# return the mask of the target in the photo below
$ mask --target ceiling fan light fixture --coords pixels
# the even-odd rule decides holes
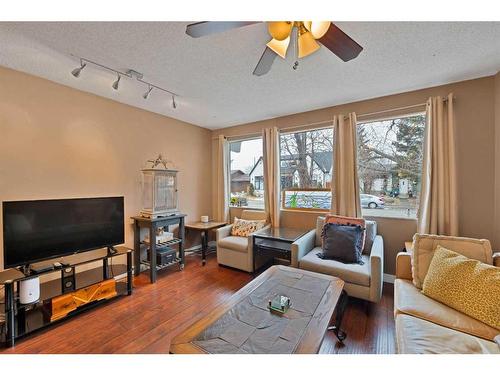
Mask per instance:
[[[268,29],[269,33],[272,37],[278,41],[282,41],[286,39],[290,34],[293,26],[293,22],[289,21],[276,21],[272,22],[268,22]]]
[[[312,35],[315,39],[319,39],[325,35],[329,28],[331,24],[331,21],[304,21],[303,23],[305,27]]]
[[[267,46],[277,54],[285,60],[287,51],[290,41],[290,37],[289,35],[286,39],[282,40],[272,39],[269,43],[268,41]]]
[[[320,46],[316,41],[313,36],[310,32],[307,31],[298,36],[298,58],[302,58],[307,56],[313,53],[318,50]]]

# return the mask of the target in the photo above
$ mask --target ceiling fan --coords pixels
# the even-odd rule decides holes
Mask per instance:
[[[345,62],[356,58],[363,49],[362,47],[333,23],[329,21],[274,21],[268,22],[268,31],[272,38],[266,45],[266,47],[258,63],[253,72],[254,75],[260,76],[269,72],[276,56],[285,57],[290,44],[294,44],[297,58],[292,68],[297,69],[298,65],[298,59],[309,55],[317,51],[322,45],[331,51]],[[186,34],[192,37],[196,38],[254,24],[259,22],[238,21],[224,22],[212,22],[209,21],[190,24],[186,27]]]

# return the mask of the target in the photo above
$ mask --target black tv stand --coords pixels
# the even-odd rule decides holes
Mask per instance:
[[[0,322],[0,342],[9,347],[14,346],[16,340],[29,335],[39,330],[60,322],[89,309],[107,302],[112,298],[132,294],[132,258],[133,250],[122,246],[110,249],[105,248],[65,257],[63,267],[53,267],[47,270],[36,273],[31,272],[24,274],[21,269],[11,268],[0,272],[0,285],[3,285],[5,290],[5,304],[0,306],[0,310],[5,308],[5,322]],[[51,304],[52,299],[111,279],[115,280],[116,295],[109,298],[90,302],[79,307],[65,316],[54,320],[47,313],[47,304]],[[50,274],[57,277],[40,283],[40,301],[24,305],[19,302],[19,291],[20,283],[25,280]],[[76,267],[96,262],[102,260],[102,267],[79,271]],[[126,256],[126,265],[113,262],[114,257]],[[71,280],[70,288],[66,283]],[[55,262],[61,258],[54,258]]]

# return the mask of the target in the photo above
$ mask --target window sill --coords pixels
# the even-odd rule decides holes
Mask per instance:
[[[416,218],[411,217],[407,217],[401,216],[403,217],[389,216],[385,216],[379,215],[381,216],[375,215],[362,215],[363,218],[368,219],[380,219],[399,220],[412,221],[417,222],[418,219]]]
[[[243,206],[229,206],[229,209],[241,209],[246,210],[261,211],[265,211],[265,209],[261,208],[255,208]]]
[[[325,210],[307,209],[303,209],[299,208],[295,209],[289,208],[282,208],[281,207],[280,212],[288,212],[299,213],[318,214],[324,214],[322,215],[329,214],[330,212],[330,210]]]

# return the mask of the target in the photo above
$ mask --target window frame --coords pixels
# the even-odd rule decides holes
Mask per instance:
[[[407,113],[399,114],[391,116],[386,116],[374,118],[364,121],[357,121],[356,126],[358,126],[376,122],[381,122],[417,116],[424,116],[424,122],[426,128],[427,125],[427,114],[425,110],[420,111],[414,111]],[[365,215],[363,212],[363,208],[361,208],[363,218],[367,217],[374,218],[380,218],[392,220],[405,220],[418,221],[420,213],[417,205],[415,217],[409,216],[384,216],[379,214],[375,214]],[[356,162],[359,169],[359,153],[358,155],[359,146],[357,146],[356,155]],[[424,145],[425,138],[423,138],[422,143],[422,153]],[[360,181],[358,170],[357,172],[358,176],[358,184]],[[361,193],[361,186],[360,188],[360,195],[368,193]],[[425,128],[424,129],[424,135],[425,133]],[[421,169],[421,174],[423,172]],[[360,201],[361,203],[361,196]]]
[[[294,187],[283,189],[281,183],[282,185],[281,164],[281,135],[287,135],[297,133],[310,132],[323,130],[330,129],[334,132],[333,125],[329,126],[307,127],[299,127],[296,129],[291,130],[291,129],[279,131],[279,161],[278,166],[279,174],[280,192],[279,196],[280,202],[280,211],[288,211],[299,212],[316,213],[323,214],[331,212],[331,208],[325,209],[319,208],[297,207],[285,207],[285,191],[327,191],[331,192],[331,188],[294,188]],[[333,134],[332,145],[332,179],[333,177],[333,155],[335,143],[335,134]],[[333,193],[332,198],[333,200]]]
[[[263,159],[264,149],[263,138],[261,134],[255,134],[243,136],[227,137],[227,158],[226,162],[227,168],[227,205],[229,209],[245,209],[261,211],[265,211],[265,188],[264,191],[263,200],[264,204],[262,208],[256,207],[242,206],[232,205],[231,202],[231,143],[249,141],[256,140],[260,139],[262,143],[262,157]]]

